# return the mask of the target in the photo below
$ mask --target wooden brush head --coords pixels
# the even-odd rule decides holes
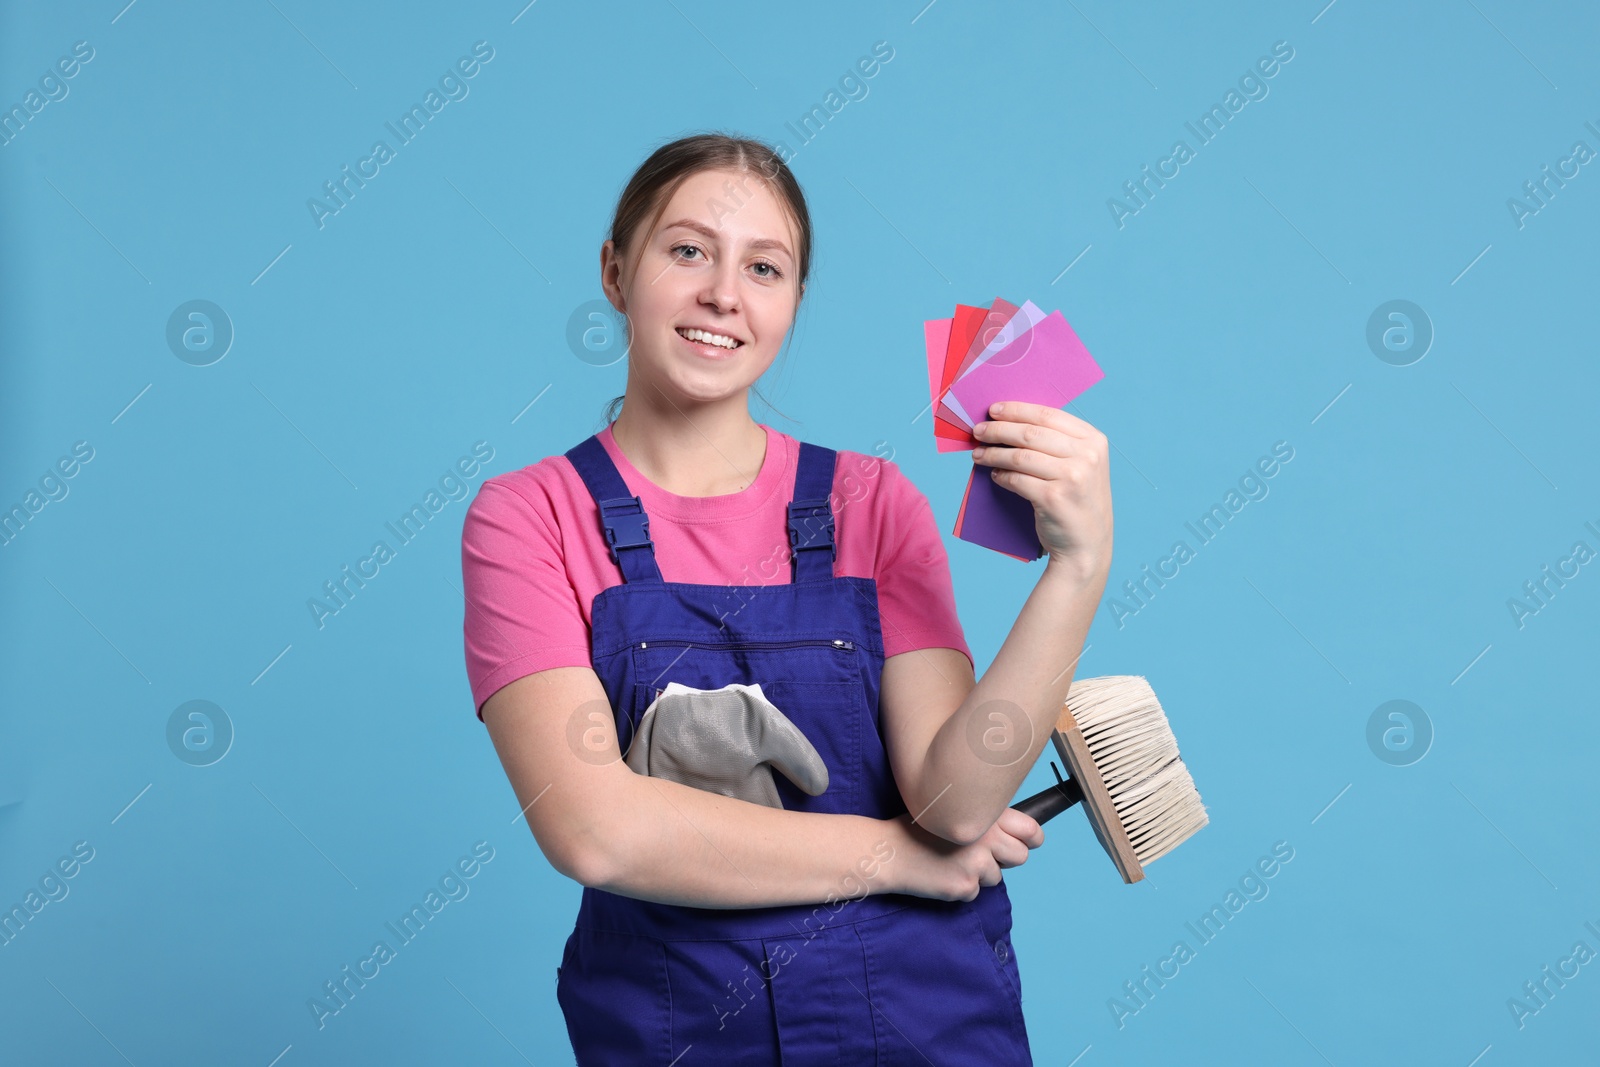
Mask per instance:
[[[1188,839],[1209,821],[1202,800],[1180,755],[1167,719],[1148,682],[1142,676],[1108,676],[1074,680],[1051,738],[1056,750],[1083,792],[1083,805],[1096,835],[1127,884],[1144,878],[1144,867]]]

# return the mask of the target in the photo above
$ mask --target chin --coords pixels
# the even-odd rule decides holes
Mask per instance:
[[[752,382],[744,381],[742,374],[737,381],[716,373],[684,374],[668,374],[667,381],[669,388],[663,391],[692,403],[703,404],[725,400],[748,391]]]

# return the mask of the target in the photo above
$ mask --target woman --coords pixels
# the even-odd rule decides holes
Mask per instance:
[[[1007,806],[1050,735],[1107,576],[1113,531],[1105,437],[1064,411],[1013,402],[977,428],[975,460],[1032,503],[1049,562],[992,665],[977,682],[955,611],[946,554],[925,497],[888,461],[800,442],[750,418],[747,395],[789,335],[806,282],[812,235],[804,198],[790,170],[762,143],[709,133],[663,145],[641,166],[624,191],[600,259],[603,291],[628,323],[629,367],[622,409],[604,430],[565,453],[487,481],[470,508],[463,535],[467,657],[474,698],[539,846],[553,866],[586,888],[557,973],[557,994],[579,1064],[893,1063],[1030,1064],[1003,869],[1020,865],[1044,839],[1038,822]],[[827,764],[827,787],[814,797],[774,774],[781,809],[634,772],[622,759],[646,709],[669,681],[700,689],[758,684]]]

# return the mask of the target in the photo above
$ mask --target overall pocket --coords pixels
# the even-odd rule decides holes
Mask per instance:
[[[766,698],[793,722],[818,753],[829,773],[829,787],[815,798],[798,789],[779,771],[771,774],[784,809],[843,814],[863,814],[861,792],[862,730],[871,726],[856,644],[848,639],[809,639],[712,643],[678,640],[642,641],[634,647],[635,691],[628,721],[619,724],[619,735],[632,738],[644,711],[670,681],[698,689],[718,689],[730,684],[759,684]]]
[[[765,959],[762,940],[677,940],[666,943],[666,971],[670,987],[670,1057],[681,1057],[676,1067],[685,1067],[690,1061],[734,1067],[768,1067],[781,1061],[778,1030],[774,1018],[771,989],[772,969]]]
[[[669,994],[663,943],[653,938],[580,928],[573,931],[558,972],[557,997],[579,1067],[591,1065],[665,1063],[672,1057],[663,1055],[669,1042]]]
[[[976,1065],[1016,1067],[1032,1064],[1016,996],[1002,976],[992,948],[976,912],[967,902],[928,901],[855,926],[866,950],[872,1002],[881,1019],[893,1020],[892,1028],[885,1023],[879,1037],[900,1054],[893,1062],[921,1062],[917,1054],[938,1055],[940,1065]]]

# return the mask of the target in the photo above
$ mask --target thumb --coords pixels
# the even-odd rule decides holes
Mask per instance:
[[[779,770],[799,789],[811,796],[819,795],[828,788],[829,778],[827,767],[813,745],[788,717],[756,691],[744,693],[748,733],[754,740],[754,750],[757,758]]]

